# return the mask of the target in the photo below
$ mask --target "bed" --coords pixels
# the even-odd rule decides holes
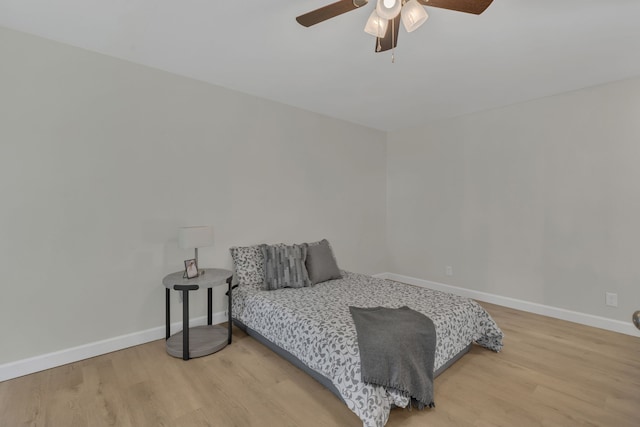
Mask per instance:
[[[436,376],[467,352],[473,343],[497,352],[502,348],[502,332],[487,312],[473,300],[446,293],[341,270],[342,278],[330,280],[307,287],[263,291],[259,285],[240,285],[234,290],[232,302],[232,315],[235,324],[314,377],[340,398],[362,420],[364,427],[380,427],[386,425],[392,406],[406,407],[411,399],[402,393],[362,382],[360,372],[360,361],[356,330],[348,306],[373,307],[381,306],[393,308],[407,306],[428,316],[435,324],[437,340],[434,368]]]

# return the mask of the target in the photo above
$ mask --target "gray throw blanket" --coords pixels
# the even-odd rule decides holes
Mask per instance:
[[[411,403],[421,409],[425,407],[435,407],[433,399],[433,374],[436,340],[435,328],[431,319],[424,315],[405,306],[395,309],[381,307],[361,308],[349,306],[350,311],[356,327],[361,363],[362,381],[406,392],[411,398]]]

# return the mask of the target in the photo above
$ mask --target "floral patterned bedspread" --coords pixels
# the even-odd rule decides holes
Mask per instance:
[[[428,316],[435,325],[437,338],[434,371],[438,369],[472,342],[494,351],[501,351],[503,333],[487,312],[475,301],[451,294],[354,273],[343,271],[343,278],[304,288],[264,291],[252,286],[239,286],[233,295],[232,308],[233,317],[261,334],[280,347],[290,352],[312,369],[332,380],[348,407],[361,418],[365,427],[382,427],[387,422],[391,406],[407,407],[409,397],[400,393],[362,382],[356,329],[347,306],[368,307],[383,306],[393,308],[407,306]]]

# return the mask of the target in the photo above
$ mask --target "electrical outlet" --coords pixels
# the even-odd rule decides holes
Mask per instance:
[[[617,307],[618,305],[618,295],[619,294],[615,293],[606,292],[606,300],[605,302],[607,306]]]
[[[446,266],[445,272],[446,276],[453,276],[453,267],[451,266]]]

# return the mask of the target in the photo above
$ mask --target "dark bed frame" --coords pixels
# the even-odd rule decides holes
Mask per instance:
[[[331,380],[304,364],[301,360],[286,350],[281,348],[256,331],[248,327],[238,320],[233,319],[233,323],[242,330],[255,339],[309,375],[328,389],[342,401],[344,402],[338,390],[333,384]],[[471,343],[457,354],[440,368],[434,372],[434,379],[457,361],[470,350],[472,343]]]

